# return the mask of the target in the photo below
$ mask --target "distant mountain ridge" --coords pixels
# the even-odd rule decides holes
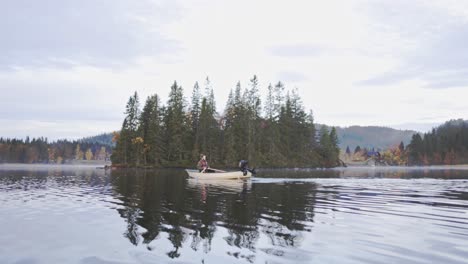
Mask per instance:
[[[115,144],[112,140],[113,136],[113,133],[104,133],[94,136],[86,137],[79,140],[80,142],[91,143],[96,143],[113,147],[115,146]]]
[[[347,127],[335,127],[336,129],[339,141],[339,147],[344,150],[349,146],[350,150],[353,151],[358,146],[364,148],[380,150],[387,149],[393,146],[395,146],[402,142],[406,145],[410,143],[412,136],[418,132],[411,130],[400,130],[388,127],[372,126],[351,126]],[[317,125],[318,130],[322,125]]]

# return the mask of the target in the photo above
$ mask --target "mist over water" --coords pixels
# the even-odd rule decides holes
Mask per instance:
[[[246,181],[208,181],[188,179],[183,170],[142,171],[138,170],[106,171],[90,167],[42,166],[38,167],[2,166],[0,172],[0,263],[253,263],[466,263],[468,253],[468,170],[457,168],[424,168],[420,169],[396,168],[354,168],[335,170],[260,170],[259,177]]]

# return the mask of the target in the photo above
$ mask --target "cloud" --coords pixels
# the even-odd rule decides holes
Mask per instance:
[[[261,0],[257,1],[240,0],[219,2],[207,0],[199,0],[175,2],[168,0],[94,0],[72,1],[52,0],[36,1],[19,0],[5,2],[0,10],[0,50],[0,116],[2,120],[0,134],[23,136],[29,123],[34,133],[51,137],[61,131],[63,137],[76,137],[82,135],[79,125],[84,126],[83,130],[101,132],[102,124],[106,124],[109,131],[119,129],[128,97],[137,90],[143,103],[147,95],[157,93],[165,104],[171,83],[175,80],[184,87],[185,95],[189,96],[195,80],[201,83],[208,75],[214,88],[218,110],[222,112],[230,89],[240,80],[244,88],[253,74],[258,75],[260,92],[265,96],[268,83],[283,80],[288,88],[297,87],[306,107],[314,111],[317,122],[333,125],[383,125],[405,123],[435,123],[468,113],[463,86],[468,76],[468,58],[464,46],[468,32],[468,6],[460,7],[461,1],[442,0],[420,1],[371,1],[363,0],[314,2],[305,0],[293,0],[289,2]],[[448,87],[459,87],[452,90],[441,89]],[[74,128],[65,131],[60,128]]]
[[[439,89],[468,86],[468,54],[466,47],[468,40],[468,22],[466,17],[456,16],[439,6],[419,1],[407,2],[394,1],[379,5],[370,7],[371,19],[375,22],[374,29],[381,31],[384,37],[382,42],[396,42],[396,50],[394,45],[385,55],[399,57],[400,64],[387,72],[381,73],[357,83],[361,85],[380,85],[397,84],[405,80],[418,79],[424,81],[426,88]]]
[[[0,137],[11,138],[24,138],[28,136],[32,138],[46,137],[50,140],[65,139],[79,139],[83,137],[96,135],[100,133],[108,133],[112,131],[112,128],[115,128],[119,126],[121,122],[114,120],[94,120],[90,119],[82,120],[69,120],[49,121],[33,120],[35,119],[27,120],[22,120],[0,119]]]
[[[37,1],[33,0],[4,1],[0,10],[0,32],[1,36],[0,49],[3,53],[0,57],[0,70],[10,69],[18,67],[30,67],[55,66],[60,67],[84,64],[99,66],[111,66],[124,65],[130,63],[139,56],[156,56],[166,53],[174,53],[177,49],[177,43],[160,33],[161,27],[177,18],[179,14],[179,7],[172,1],[156,1],[144,0],[140,1],[122,0],[88,0],[74,1],[52,0]]]
[[[145,78],[130,71],[116,71],[91,67],[78,66],[71,69],[62,69],[48,68],[19,70],[11,72],[0,72],[1,93],[0,100],[0,116],[5,120],[39,120],[45,122],[54,122],[58,120],[83,120],[87,119],[94,120],[121,120],[126,99],[131,94],[132,84],[138,87],[139,91],[143,90],[142,82],[150,82],[150,78]]]
[[[270,53],[275,56],[284,57],[297,57],[301,58],[306,57],[312,57],[317,56],[324,52],[324,48],[319,46],[320,45],[308,44],[297,44],[295,45],[286,45],[276,46],[269,49]]]

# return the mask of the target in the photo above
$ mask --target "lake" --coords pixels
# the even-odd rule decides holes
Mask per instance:
[[[330,170],[260,170],[258,177],[245,181],[233,181],[213,182],[188,179],[184,170],[159,170],[155,171],[129,170],[108,171],[84,166],[36,166],[0,165],[0,263],[82,263],[86,264],[109,263],[395,263],[468,263],[468,171],[465,167],[405,168],[353,168]]]

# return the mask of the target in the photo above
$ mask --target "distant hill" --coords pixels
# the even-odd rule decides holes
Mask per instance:
[[[352,152],[357,146],[370,149],[375,148],[376,150],[381,149],[386,149],[392,146],[398,145],[402,141],[406,146],[410,143],[412,135],[419,132],[408,130],[399,130],[387,127],[369,126],[351,126],[349,127],[336,127],[339,141],[339,145],[341,149],[345,150],[348,145]],[[320,125],[316,126],[320,128]]]
[[[86,137],[79,140],[80,142],[91,143],[96,143],[113,147],[115,146],[115,143],[113,141],[112,143],[113,133],[102,133],[104,134],[95,135],[97,136]]]

